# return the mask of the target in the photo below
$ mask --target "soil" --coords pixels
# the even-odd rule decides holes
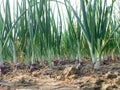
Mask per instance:
[[[65,63],[61,65],[61,64],[56,65],[51,68],[46,66],[42,67],[41,66],[37,67],[37,69],[31,72],[29,69],[25,68],[18,68],[17,70],[13,70],[8,62],[7,64],[6,62],[7,70],[6,68],[7,73],[3,75],[4,74],[1,74],[0,79],[0,90],[120,90],[120,59],[118,58],[117,58],[114,60],[108,60],[107,64],[105,63],[101,63],[101,69],[99,70],[93,70],[93,66],[89,58],[85,58],[82,65],[78,67],[77,65],[80,65],[73,62]],[[24,67],[26,66],[22,65],[20,66]]]

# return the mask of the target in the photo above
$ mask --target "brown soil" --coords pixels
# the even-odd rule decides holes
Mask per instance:
[[[51,68],[48,67],[40,68],[39,69],[32,72],[29,72],[29,70],[24,68],[16,70],[17,71],[9,69],[7,73],[5,75],[1,75],[0,80],[0,90],[120,90],[120,60],[115,60],[114,62],[112,61],[106,64],[107,65],[102,64],[101,67],[102,68],[98,71],[93,70],[92,68],[93,68],[90,60],[84,60],[83,64],[84,65],[76,69],[76,64],[68,64],[55,66]]]

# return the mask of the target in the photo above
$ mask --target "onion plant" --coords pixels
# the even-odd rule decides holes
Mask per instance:
[[[112,16],[113,7],[115,0],[112,0],[112,2],[110,6],[107,6],[107,0],[90,0],[84,1],[86,0],[80,0],[80,5],[82,13],[82,16],[80,17],[78,16],[76,11],[74,9],[70,4],[68,1],[67,1],[72,10],[78,21],[86,38],[89,48],[92,59],[92,61],[94,64],[94,69],[99,69],[100,67],[99,68],[100,63],[99,62],[101,58],[102,52],[104,52],[104,50],[110,39],[111,33],[112,35],[115,30],[112,30],[109,28],[111,24],[110,24]],[[106,33],[109,32],[109,34]],[[107,40],[104,39],[106,38]]]
[[[81,60],[82,56],[91,55],[92,59],[92,63],[93,62],[95,66],[94,68],[98,68],[99,62],[102,56],[106,55],[110,53],[116,52],[117,48],[120,48],[120,44],[116,42],[117,37],[119,37],[119,23],[115,24],[116,20],[113,16],[113,8],[115,0],[112,0],[112,2],[108,7],[107,2],[107,0],[80,0],[80,6],[76,5],[75,9],[71,4],[70,0],[59,1],[55,0],[21,0],[21,2],[18,1],[20,0],[14,0],[15,7],[11,8],[10,0],[4,0],[0,7],[0,62],[3,62],[5,59],[10,60],[12,59],[13,63],[16,64],[22,61],[24,61],[28,64],[33,64],[37,63],[35,61],[39,59],[41,60],[46,59],[49,63],[49,65],[51,65],[52,59],[55,57],[60,58],[68,56],[69,57],[76,57]],[[64,11],[62,8],[63,4],[65,6]]]
[[[67,41],[63,43],[65,43],[68,55],[69,56],[71,56],[75,58],[73,59],[77,59],[81,61],[81,60],[83,56],[81,55],[83,55],[82,52],[84,51],[82,51],[84,47],[85,46],[82,46],[83,43],[81,42],[84,42],[84,37],[80,26],[79,23],[75,18],[75,17],[70,9],[70,7],[68,7],[66,1],[64,1],[65,3],[67,15],[66,18],[67,16],[66,20],[67,18],[66,22],[67,24],[66,28],[67,27],[64,33],[65,35],[65,37],[63,38],[67,38],[67,39],[63,41]],[[78,14],[80,11],[77,7],[79,6],[76,5],[76,11],[78,9]],[[79,13],[78,15],[80,15]],[[68,53],[69,52],[71,53]]]

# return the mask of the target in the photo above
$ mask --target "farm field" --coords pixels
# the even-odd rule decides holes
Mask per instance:
[[[0,90],[120,90],[120,0],[0,0]]]

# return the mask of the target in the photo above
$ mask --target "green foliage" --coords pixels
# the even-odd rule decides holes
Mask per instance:
[[[15,0],[16,6],[13,10],[14,15],[11,12],[12,8],[10,8],[10,0],[6,0],[4,7],[4,15],[1,9],[0,16],[0,60],[3,61],[4,59],[8,59],[8,60],[12,58],[14,63],[21,62],[19,61],[23,60],[28,63],[32,62],[33,63],[34,63],[36,59],[47,59],[51,66],[51,62],[54,57],[58,57],[59,58],[68,56],[69,57],[76,57],[80,59],[83,56],[91,55],[94,63],[98,57],[100,59],[102,55],[113,53],[119,52],[118,49],[120,48],[120,44],[118,39],[119,35],[120,35],[118,30],[120,25],[116,21],[113,17],[113,12],[112,14],[114,4],[114,0],[110,6],[107,6],[107,0],[80,0],[80,8],[76,5],[77,9],[74,9],[69,0],[64,0],[64,2],[53,0],[23,0],[20,2],[17,1],[19,0]],[[64,5],[66,14],[64,16],[64,13],[61,8],[62,8],[61,5]],[[57,9],[57,15],[55,15],[55,9]],[[56,4],[53,8],[52,3]]]
[[[78,21],[78,22],[82,29],[81,29],[83,32],[86,38],[89,48],[93,63],[96,62],[96,61],[101,59],[101,56],[103,52],[104,54],[104,50],[109,42],[110,42],[110,38],[111,38],[118,28],[116,29],[112,29],[112,32],[110,28],[111,27],[113,27],[113,23],[111,23],[112,21],[112,14],[114,2],[113,0],[112,3],[109,7],[107,4],[107,0],[88,0],[86,3],[84,0],[80,0],[80,3],[82,15],[80,18],[77,14],[77,13],[68,1],[67,1],[72,10]]]

